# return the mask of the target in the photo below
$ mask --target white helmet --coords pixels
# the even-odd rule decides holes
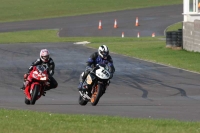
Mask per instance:
[[[40,52],[40,59],[44,62],[48,62],[50,57],[49,58],[50,54],[49,51],[46,49],[42,49]]]
[[[98,48],[98,53],[102,58],[107,59],[107,57],[109,54],[109,50],[107,46],[105,45],[103,45]]]

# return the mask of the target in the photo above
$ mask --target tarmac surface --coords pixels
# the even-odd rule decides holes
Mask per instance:
[[[47,19],[35,20],[24,21],[4,23],[0,23],[0,32],[17,31],[29,30],[48,29],[60,29],[59,36],[62,37],[93,36],[104,36],[104,37],[108,36],[121,37],[123,31],[125,37],[136,37],[139,31],[141,37],[144,36],[151,36],[153,32],[158,36],[164,36],[164,32],[165,28],[172,24],[183,21],[183,14],[182,16],[183,9],[183,5],[175,5],[173,6],[165,6],[148,8],[140,9],[128,10],[112,12],[86,15],[74,16],[69,17],[51,18]],[[99,20],[103,21],[102,22],[102,30],[98,30]],[[116,29],[113,28],[115,19],[117,19],[118,28]],[[139,25],[141,26],[135,26],[136,21],[136,17],[138,17]]]
[[[74,114],[81,114],[104,115],[119,116],[135,118],[143,118],[158,119],[162,118],[167,119],[175,119],[187,121],[200,121],[200,89],[199,74],[175,68],[136,59],[112,53],[111,54],[116,70],[115,74],[108,89],[99,102],[97,106],[93,106],[89,103],[85,106],[80,106],[78,103],[79,94],[77,90],[79,75],[85,68],[85,63],[91,53],[95,52],[96,49],[89,48],[83,45],[76,45],[72,43],[25,43],[21,44],[0,44],[0,58],[1,56],[0,71],[1,75],[0,80],[0,108],[30,110],[53,113]],[[168,24],[178,22],[182,20],[181,5],[177,6],[170,6],[170,8],[162,7],[113,12],[109,13],[97,14],[87,15],[72,17],[68,17],[19,22],[7,23],[0,23],[0,32],[24,30],[43,29],[50,29],[54,28],[65,29],[76,27],[78,23],[84,22],[88,19],[96,18],[100,15],[103,21],[113,20],[116,16],[120,16],[121,22],[126,20],[122,20],[123,17],[130,20],[130,16],[136,12],[140,12],[141,24],[141,31],[143,28],[144,33],[150,33],[152,28],[147,22],[141,20],[149,17],[156,18],[150,20],[158,32],[157,33],[162,34],[164,29]],[[48,91],[45,97],[41,97],[36,103],[35,105],[25,105],[23,92],[19,89],[22,85],[23,75],[27,71],[30,64],[39,56],[39,51],[43,48],[47,48],[51,52],[51,56],[54,60],[56,64],[54,77],[58,81],[59,85],[56,89]],[[84,34],[77,29],[73,32],[60,32],[60,35],[65,36],[73,36],[77,31],[77,35],[82,35]],[[129,30],[128,24],[124,23],[124,29],[127,29],[127,34]],[[97,35],[95,31],[94,33],[88,33],[88,35]],[[91,23],[96,26],[95,20]],[[113,34],[108,34],[108,36],[116,36]],[[83,27],[85,27],[87,23],[83,23]],[[160,11],[155,11],[158,9],[163,9]],[[145,23],[149,26],[144,27]],[[63,23],[67,23],[66,27]],[[92,24],[88,24],[90,27]],[[132,29],[130,29],[130,35]],[[159,22],[157,21],[159,17]]]

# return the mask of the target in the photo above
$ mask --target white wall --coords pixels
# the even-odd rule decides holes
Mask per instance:
[[[200,20],[200,9],[198,9],[198,0],[183,0],[183,10],[184,22],[194,22],[194,20],[198,20],[196,19]]]

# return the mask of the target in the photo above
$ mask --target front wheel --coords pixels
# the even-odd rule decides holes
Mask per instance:
[[[102,95],[102,91],[104,86],[102,84],[98,84],[96,85],[92,88],[93,90],[92,97],[91,98],[91,102],[92,106],[96,106],[98,104],[99,100]]]
[[[79,99],[79,104],[83,106],[85,106],[88,102],[89,101],[85,101],[80,94]]]
[[[31,97],[30,104],[34,105],[38,97],[38,94],[40,90],[40,86],[36,84],[34,87],[33,91],[32,89]]]
[[[25,104],[30,105],[30,100],[25,97]]]

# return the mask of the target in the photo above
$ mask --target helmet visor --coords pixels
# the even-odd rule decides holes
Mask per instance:
[[[46,61],[50,60],[49,59],[49,55],[45,55],[47,56],[41,56],[43,60],[44,59]]]
[[[101,50],[101,54],[103,55],[103,58],[107,58],[108,54],[108,52],[102,51]]]

